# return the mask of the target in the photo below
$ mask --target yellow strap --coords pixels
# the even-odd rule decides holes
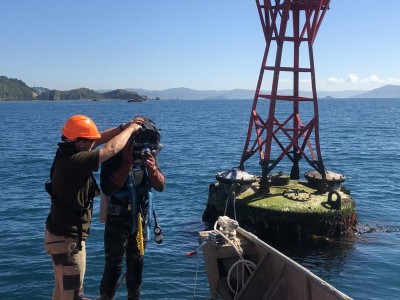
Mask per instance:
[[[142,223],[141,214],[140,212],[137,214],[138,218],[138,223],[137,221],[138,227],[138,231],[136,239],[138,250],[139,248],[139,254],[142,256],[144,256],[144,245],[143,232]]]

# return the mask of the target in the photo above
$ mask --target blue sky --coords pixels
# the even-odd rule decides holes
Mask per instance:
[[[160,0],[156,1],[140,0],[80,0],[63,1],[51,0],[20,1],[16,0],[1,0],[0,5],[0,75],[20,79],[30,86],[39,86],[62,90],[84,87],[92,89],[140,88],[152,90],[159,90],[177,87],[224,90],[237,88],[255,89],[265,46],[265,42],[254,0]],[[385,1],[385,6],[371,0],[332,0],[330,9],[326,14],[314,45],[314,55],[318,90],[368,90],[388,84],[400,84],[400,46],[398,30],[400,21],[397,14],[400,10],[400,0]],[[283,76],[280,88],[286,88]]]

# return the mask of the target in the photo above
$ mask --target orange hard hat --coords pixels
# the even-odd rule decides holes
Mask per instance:
[[[82,115],[74,115],[67,120],[62,130],[62,135],[66,137],[69,140],[75,140],[78,138],[82,138],[94,140],[99,139],[101,136],[98,131],[97,127],[93,120],[86,116]]]

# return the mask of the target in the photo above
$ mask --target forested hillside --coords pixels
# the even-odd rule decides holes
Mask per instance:
[[[8,78],[5,76],[0,76],[0,101],[16,101],[39,100],[48,100],[52,101],[63,100],[98,100],[103,99],[144,100],[149,99],[145,96],[139,95],[137,92],[120,89],[115,90],[104,93],[97,92],[86,88],[81,88],[64,91],[47,89],[42,87],[28,87],[23,81],[16,79]]]
[[[75,89],[66,91],[52,90],[47,90],[38,95],[37,99],[40,100],[91,100],[104,99],[104,98],[103,94],[95,92],[95,91],[85,88],[78,88],[80,89]]]
[[[0,76],[0,100],[6,101],[9,100],[31,100],[35,99],[38,95],[34,89],[28,86],[21,80],[8,78],[4,76]]]

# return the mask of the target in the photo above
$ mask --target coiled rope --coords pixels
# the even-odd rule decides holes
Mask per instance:
[[[231,224],[235,222],[237,224],[236,220],[234,221],[226,216],[222,216],[224,217],[219,217],[214,226],[214,230],[218,232],[234,249],[239,256],[239,260],[233,264],[230,268],[228,272],[227,279],[227,283],[230,290],[234,295],[234,300],[245,284],[248,277],[254,272],[256,265],[251,261],[243,258],[243,250],[240,245],[239,241],[236,236],[236,231],[234,226],[228,226],[224,227],[222,231],[218,227],[221,223],[226,224]],[[231,283],[231,279],[234,274],[236,275],[236,287],[232,287]],[[227,237],[230,236],[231,238]],[[248,276],[245,275],[248,274]]]

